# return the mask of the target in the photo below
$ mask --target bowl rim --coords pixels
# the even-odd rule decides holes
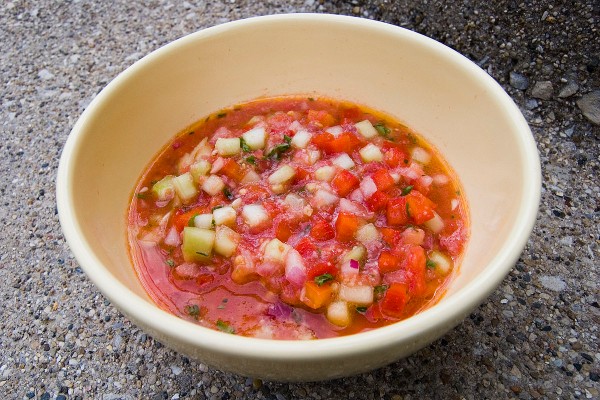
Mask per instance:
[[[65,143],[58,167],[56,183],[56,197],[59,219],[66,240],[77,261],[89,278],[112,303],[127,316],[165,337],[170,337],[199,349],[208,348],[222,354],[253,359],[291,361],[331,359],[356,355],[414,340],[431,329],[456,325],[497,287],[517,261],[527,242],[536,220],[541,192],[541,169],[538,151],[529,126],[513,100],[491,76],[461,54],[432,39],[413,31],[383,22],[348,16],[325,14],[298,13],[260,16],[220,24],[186,35],[155,50],[136,62],[118,75],[94,98],[78,119]],[[186,44],[236,30],[280,21],[295,22],[316,22],[353,25],[361,29],[376,30],[408,40],[419,42],[468,72],[489,90],[513,120],[514,129],[520,133],[517,142],[521,149],[524,165],[523,200],[508,238],[486,268],[462,288],[435,305],[408,319],[369,331],[346,336],[308,341],[291,341],[251,338],[224,333],[183,320],[161,309],[150,301],[143,299],[117,280],[103,265],[83,236],[80,222],[75,219],[72,182],[75,156],[82,146],[85,127],[94,114],[128,78],[150,63],[157,61]]]

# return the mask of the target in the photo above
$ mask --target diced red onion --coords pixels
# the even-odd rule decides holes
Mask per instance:
[[[218,157],[214,162],[210,171],[211,174],[213,174],[221,170],[225,163],[225,161],[222,157]]]
[[[359,268],[359,262],[357,260],[351,259],[350,262],[350,268],[357,269]]]
[[[339,212],[343,212],[352,214],[362,218],[371,219],[374,215],[374,213],[369,211],[366,207],[356,202],[343,198],[341,198],[339,204]]]

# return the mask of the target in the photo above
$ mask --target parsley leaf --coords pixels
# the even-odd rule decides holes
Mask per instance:
[[[426,267],[430,269],[432,269],[436,267],[437,263],[434,261],[430,259],[427,259],[426,263]]]
[[[357,312],[362,314],[366,312],[367,311],[367,307],[363,306],[358,306],[355,308]]]
[[[404,196],[408,195],[412,190],[414,186],[410,185],[408,186],[407,186],[403,189],[402,190],[401,195]]]
[[[227,322],[223,321],[220,318],[216,323],[216,327],[221,331],[226,333],[235,334],[235,331],[233,327]]]
[[[217,118],[223,118],[228,114],[226,113],[219,113],[218,115],[217,113]]]
[[[268,154],[267,153],[267,158],[277,160],[281,159],[282,155],[291,148],[291,137],[284,135],[284,143],[279,144],[272,148]]]
[[[334,279],[332,275],[328,273],[326,273],[315,277],[314,279],[315,283],[317,283],[318,286],[321,286],[327,282]]]
[[[224,187],[223,189],[223,193],[228,200],[233,200],[234,198],[234,197],[231,191],[228,187]]]
[[[250,164],[255,165],[256,165],[256,157],[252,155],[248,157],[244,160]]]
[[[143,193],[137,193],[136,196],[138,199],[146,199],[147,195],[145,192]]]
[[[378,131],[379,135],[387,139],[388,139],[392,140],[390,136],[391,130],[381,122],[374,125],[374,128]]]
[[[165,260],[165,263],[170,267],[174,267],[175,265],[175,263],[173,259],[169,259]]]
[[[199,215],[200,214],[196,213],[188,220],[187,226],[192,227],[196,226],[195,225],[195,217]]]
[[[196,255],[197,254],[207,257],[209,256],[209,254],[198,251],[196,251]]]
[[[196,319],[198,319],[198,318],[200,314],[200,310],[198,306],[198,305],[193,304],[195,305],[186,305],[184,309],[185,312]]]
[[[388,288],[388,285],[379,285],[374,287],[374,296],[378,299],[382,298],[385,294]]]

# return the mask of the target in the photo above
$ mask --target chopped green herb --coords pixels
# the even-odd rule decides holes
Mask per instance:
[[[226,333],[235,334],[235,331],[233,327],[231,327],[229,323],[221,320],[220,318],[216,323],[216,327],[221,331]]]
[[[430,269],[431,269],[435,268],[437,264],[433,260],[429,259],[427,259],[426,263],[426,267]]]
[[[388,288],[388,285],[379,285],[374,287],[374,294],[377,299],[378,299],[382,298],[385,294]]]
[[[220,205],[216,206],[211,209],[211,212],[214,212],[214,210],[224,207],[223,205]]]
[[[246,142],[243,137],[240,137],[240,146],[242,150],[242,151],[247,152],[251,152],[251,149]]]
[[[143,193],[137,193],[136,196],[138,199],[146,199],[147,195],[145,192]]]
[[[198,306],[199,305],[186,305],[184,309],[187,314],[195,318],[197,320],[200,314],[200,310]]]
[[[409,203],[407,201],[406,206],[406,213],[408,217],[411,217],[411,215],[409,207]]]
[[[233,194],[232,194],[230,189],[228,187],[224,187],[223,189],[223,193],[228,200],[233,200],[234,198]]]
[[[254,156],[250,156],[246,158],[245,161],[249,163],[249,164],[256,165],[256,157]]]
[[[379,135],[387,139],[391,140],[390,134],[391,132],[391,130],[381,122],[374,125],[374,128],[378,131]]]
[[[217,118],[223,118],[228,114],[226,113],[219,113],[218,115],[217,113]]]
[[[367,307],[363,306],[357,306],[356,309],[357,312],[362,314],[366,312],[367,311]]]
[[[268,154],[267,153],[267,158],[277,160],[281,159],[281,156],[287,151],[291,148],[291,137],[284,135],[284,143],[279,144],[272,148]]]
[[[461,195],[461,194],[460,190],[456,190],[458,191],[455,191],[456,196],[457,195]]]
[[[175,263],[173,259],[168,259],[164,262],[170,267],[174,267],[175,265]]]
[[[402,190],[401,195],[404,196],[408,195],[412,190],[414,186],[410,185],[408,186],[407,186],[403,189]]]
[[[314,278],[315,284],[316,282],[318,286],[321,286],[327,282],[334,279],[332,275],[328,273],[325,273]]]
[[[410,141],[412,144],[416,144],[417,143],[417,139],[416,138],[413,134],[409,133],[408,132],[407,136]]]
[[[206,257],[210,256],[206,253],[205,253],[197,251],[196,254],[198,254]]]

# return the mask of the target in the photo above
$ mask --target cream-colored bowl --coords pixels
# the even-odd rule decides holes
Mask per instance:
[[[540,168],[538,154],[529,127],[511,99],[492,78],[460,54],[422,35],[387,24],[343,16],[294,14],[254,18],[220,25],[194,33],[157,50],[124,71],[99,94],[80,117],[65,144],[58,172],[57,197],[60,220],[66,238],[79,263],[93,282],[114,305],[141,328],[166,345],[217,368],[249,376],[288,381],[329,379],[374,369],[408,355],[444,334],[458,323],[496,288],[517,260],[529,236],[536,217],[540,193]],[[247,338],[215,331],[187,322],[159,309],[146,295],[131,265],[126,244],[126,211],[132,190],[144,167],[174,134],[209,113],[260,96],[299,94],[323,95],[353,101],[387,112],[422,134],[442,152],[461,179],[470,206],[471,236],[462,266],[444,298],[438,304],[413,317],[387,327],[346,337],[308,341],[278,341]]]

